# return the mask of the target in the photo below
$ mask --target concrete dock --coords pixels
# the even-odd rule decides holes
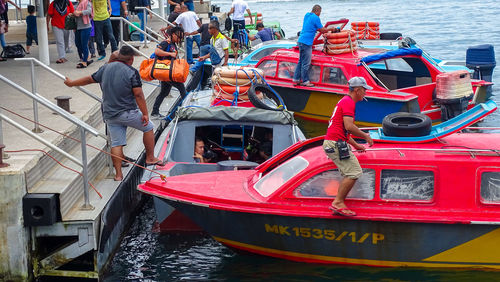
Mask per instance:
[[[21,92],[20,88],[33,93],[31,61],[9,59],[0,63],[0,113],[4,118],[0,118],[0,141],[4,146],[5,156],[0,163],[9,165],[0,169],[0,265],[0,280],[24,281],[46,276],[98,278],[118,245],[136,206],[140,204],[142,195],[135,190],[144,170],[133,165],[123,168],[125,179],[121,182],[114,181],[108,155],[99,150],[107,150],[105,125],[102,120],[100,102],[77,89],[66,87],[60,77],[39,66],[34,66],[34,80],[37,94],[56,106],[56,97],[69,96],[69,108],[72,116],[98,132],[97,136],[86,131],[85,143],[94,147],[86,147],[86,155],[82,155],[81,128],[38,102],[35,106],[32,99]],[[49,44],[50,67],[60,75],[75,78],[91,75],[109,59],[110,49],[106,49],[108,57],[102,61],[95,61],[85,69],[77,69],[78,58],[75,47],[67,56],[68,62],[61,64],[54,64],[57,57],[56,45]],[[128,144],[124,149],[126,156],[136,159],[138,164],[144,164],[142,133],[130,128],[127,135]],[[15,123],[24,127],[29,132],[35,131],[33,108],[37,108],[39,123],[47,127],[39,127],[43,132],[33,133],[38,137],[66,152],[77,161],[72,161],[60,153],[35,139],[11,124]],[[78,163],[87,160],[89,180],[100,194],[89,187],[89,206],[85,206],[84,187],[82,177],[82,168]],[[158,81],[142,84],[149,111],[159,90]],[[162,114],[168,114],[173,103],[179,97],[175,89],[160,108]],[[102,95],[98,84],[83,87],[99,99]],[[8,43],[17,42],[13,36],[20,33],[13,24],[7,38]],[[141,46],[140,50],[147,55],[151,54],[157,45],[152,41],[147,47]],[[38,58],[38,49],[35,45],[25,58]],[[143,58],[139,56],[135,58],[134,67],[138,68]],[[160,121],[154,121],[157,133]],[[5,82],[16,84],[17,89]]]

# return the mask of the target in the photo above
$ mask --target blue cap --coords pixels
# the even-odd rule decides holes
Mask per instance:
[[[217,21],[218,23],[218,17],[216,16],[211,16],[210,19],[210,21]]]

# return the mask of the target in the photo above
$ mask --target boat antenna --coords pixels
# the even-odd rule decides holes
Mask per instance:
[[[374,78],[389,92],[391,92],[391,91],[373,72],[368,66],[365,62],[361,61],[361,63],[365,68],[372,76]]]

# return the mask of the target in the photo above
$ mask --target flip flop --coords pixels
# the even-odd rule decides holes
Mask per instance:
[[[93,60],[88,60],[87,62],[87,66],[89,66],[92,62],[93,64]]]
[[[315,85],[309,82],[307,83],[303,83],[299,85],[303,86],[308,87],[312,87]]]
[[[78,69],[86,68],[87,66],[82,63],[78,63],[76,67]]]
[[[125,156],[124,159],[130,162],[136,162],[136,159],[131,158],[127,156]]]
[[[356,216],[356,213],[348,208],[337,208],[333,206],[330,206],[329,209],[335,214],[341,215],[344,216]],[[346,213],[346,211],[351,211],[351,213]]]
[[[155,163],[146,163],[146,166],[152,166],[154,165],[159,166],[165,166],[166,164],[166,162],[162,160],[160,160]]]

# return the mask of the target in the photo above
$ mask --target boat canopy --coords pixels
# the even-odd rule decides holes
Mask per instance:
[[[422,54],[422,50],[417,48],[400,48],[402,49],[398,49],[378,54],[370,55],[365,57],[361,59],[359,65],[364,62],[364,63],[368,64],[372,62],[377,61],[384,59],[388,59],[400,56],[410,55],[414,55],[421,56]]]
[[[226,107],[220,106],[218,107],[212,107],[208,108],[202,107],[180,107],[177,111],[177,117],[181,120],[204,120],[227,121],[250,122],[257,122],[281,124],[285,125],[294,123],[293,113],[285,110],[281,111],[273,111],[256,108],[242,107]]]

